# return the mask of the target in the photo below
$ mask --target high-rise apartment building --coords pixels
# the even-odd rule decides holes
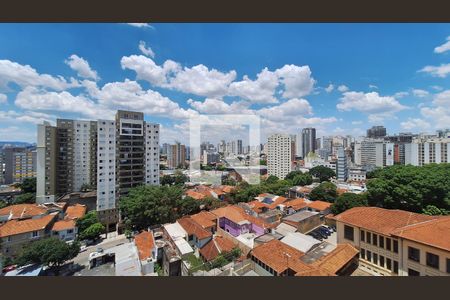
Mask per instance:
[[[267,156],[267,163],[268,175],[272,175],[276,176],[282,180],[291,171],[292,167],[292,153],[291,146],[292,148],[292,143],[291,139],[289,135],[281,134],[275,134],[268,137]]]
[[[3,181],[5,184],[20,183],[26,178],[36,177],[36,150],[31,148],[19,147],[8,147],[3,149],[3,153],[2,158],[0,162],[3,175]]]
[[[311,152],[315,152],[316,148],[316,129],[314,128],[304,128],[302,131],[302,142],[303,146],[302,151],[302,157],[304,158]]]
[[[345,151],[343,147],[340,147],[337,151],[337,155],[336,172],[337,180],[343,182],[347,181],[348,177],[348,173],[347,158]]]
[[[179,143],[175,143],[174,145],[169,145],[167,155],[167,160],[168,166],[171,170],[172,169],[178,168],[179,164],[184,165],[186,160],[186,146]]]
[[[301,133],[297,135],[296,136],[296,156],[298,156],[304,158],[303,155],[303,138]]]
[[[241,141],[240,139],[236,141],[237,147],[237,154],[239,155],[243,154],[243,150],[242,139]]]
[[[442,138],[434,137],[432,138],[420,138],[414,139],[412,143],[408,144],[405,144],[405,164],[410,164],[416,166],[420,166],[425,165],[431,163],[450,163],[450,138]]]
[[[367,137],[370,138],[381,138],[386,136],[386,128],[383,126],[373,126],[373,127],[367,130]]]
[[[0,185],[5,184],[5,166],[4,157],[4,153],[2,149],[0,149]]]

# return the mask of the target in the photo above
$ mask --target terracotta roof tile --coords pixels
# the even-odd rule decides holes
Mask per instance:
[[[216,225],[217,216],[210,212],[204,211],[202,211],[196,214],[192,215],[191,214],[191,218],[201,226],[204,228],[208,228],[212,227]]]
[[[351,245],[346,243],[347,244],[338,244],[334,250],[315,261],[310,265],[330,274],[335,274],[354,258],[360,252],[356,248]]]
[[[185,194],[190,197],[197,200],[203,200],[205,198],[207,198],[205,197],[207,196],[202,193],[192,190],[187,190]]]
[[[77,204],[67,207],[65,214],[66,214],[66,218],[71,219],[78,219],[83,217],[86,213],[87,208],[86,207],[85,205]]]
[[[436,219],[431,220],[416,224],[403,227],[393,232],[392,235],[398,236],[403,238],[431,246],[448,251],[450,251],[450,216],[443,216]]]
[[[71,219],[66,219],[68,220],[62,220],[58,221],[53,224],[52,231],[58,231],[70,229],[74,229],[76,226],[75,221]]]
[[[374,207],[354,207],[338,215],[334,216],[335,220],[354,226],[363,228],[386,235],[390,235],[395,231],[403,227],[439,218],[439,217],[398,210],[393,210]]]
[[[211,232],[206,230],[203,228],[196,222],[191,218],[189,217],[184,217],[182,218],[177,220],[177,221],[189,235],[194,235],[199,239],[201,240],[212,236]]]
[[[225,252],[230,252],[235,247],[234,245],[230,240],[226,239],[221,236],[215,236],[214,238],[207,243],[204,247],[199,250],[200,254],[204,257],[206,261],[210,261],[216,258],[220,253]]]
[[[319,211],[323,211],[330,208],[331,207],[331,203],[323,201],[317,200],[315,201],[310,202],[312,203],[307,204],[307,206],[314,209]]]
[[[17,205],[13,205],[5,207],[1,209],[0,210],[0,215],[8,215],[12,214],[12,219],[14,219],[26,217],[31,217],[45,214],[48,210],[46,208],[35,204],[15,204]]]
[[[296,198],[296,199],[285,202],[284,205],[289,208],[290,207],[294,209],[294,210],[298,210],[303,208],[307,206],[307,204],[303,198]]]
[[[246,221],[254,224],[259,226],[263,228],[272,228],[277,225],[267,223],[261,219],[250,215],[246,214],[244,209],[238,206],[234,205],[230,205],[228,206],[219,208],[211,211],[211,213],[216,214],[219,218],[224,217],[230,220],[237,224]]]
[[[46,228],[53,220],[56,216],[56,214],[49,214],[51,215],[46,215],[40,218],[35,219],[17,220],[11,220],[0,226],[0,237],[4,237],[12,235],[22,234],[23,233],[41,230]]]
[[[152,251],[155,246],[154,238],[152,233],[148,231],[143,231],[134,237],[134,241],[138,250],[140,260],[145,260],[151,257],[152,257]]]

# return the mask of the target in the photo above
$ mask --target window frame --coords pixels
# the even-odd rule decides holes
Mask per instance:
[[[420,249],[410,246],[408,246],[408,260],[420,263]]]
[[[430,252],[426,252],[426,263],[427,267],[429,267],[439,270],[440,260],[440,259],[439,255],[438,255]],[[429,258],[432,256],[435,256],[437,259],[437,265],[431,265],[430,262]]]
[[[354,227],[348,225],[344,225],[344,238],[348,240],[353,242],[354,240],[354,231],[355,233]],[[348,233],[349,235],[349,231],[347,230],[351,230],[351,238],[349,238]]]

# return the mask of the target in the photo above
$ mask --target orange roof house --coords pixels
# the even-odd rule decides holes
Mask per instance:
[[[209,229],[217,225],[217,216],[210,212],[204,211],[202,211],[198,213],[190,216],[191,218],[203,228],[205,229]]]
[[[146,231],[142,231],[142,232],[135,236],[134,239],[135,244],[138,250],[138,252],[140,260],[146,260],[153,257],[153,251],[155,247],[155,241],[152,232]]]
[[[328,202],[317,200],[315,201],[310,202],[312,203],[307,204],[308,207],[315,210],[320,212],[325,210],[330,209],[332,204]]]
[[[188,234],[189,235],[194,235],[198,238],[196,239],[202,240],[208,238],[212,236],[211,232],[206,230],[196,222],[190,217],[184,217],[177,220],[177,224],[178,222]]]
[[[287,208],[291,208],[295,210],[299,210],[303,208],[307,207],[307,203],[306,203],[305,199],[301,198],[296,198],[296,199],[285,202],[284,204]]]
[[[215,236],[214,238],[207,243],[204,247],[199,250],[200,254],[203,258],[206,261],[210,261],[216,258],[219,254],[232,251],[235,247],[235,245],[229,240],[221,236]]]
[[[86,207],[85,205],[77,204],[67,207],[65,214],[66,214],[65,218],[72,219],[74,220],[82,218],[86,213],[87,208]]]
[[[5,207],[1,209],[0,210],[0,216],[10,216],[9,220],[10,219],[15,219],[28,218],[46,214],[48,210],[44,207],[40,206],[36,204],[15,204],[17,205],[13,205]]]
[[[71,219],[64,219],[66,220],[61,220],[54,223],[51,230],[54,231],[60,231],[64,230],[73,229],[76,227],[75,221]]]
[[[4,237],[21,234],[29,232],[37,231],[46,229],[54,220],[57,214],[50,214],[42,217],[34,219],[18,220],[17,219],[11,220],[0,226],[0,237]]]

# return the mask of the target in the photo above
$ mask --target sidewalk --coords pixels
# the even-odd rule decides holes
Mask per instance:
[[[98,244],[96,245],[100,245],[114,241],[125,239],[125,234],[118,235],[117,232],[110,232],[112,233],[108,233],[107,238],[105,238],[105,234],[102,234],[100,237],[104,239]]]

